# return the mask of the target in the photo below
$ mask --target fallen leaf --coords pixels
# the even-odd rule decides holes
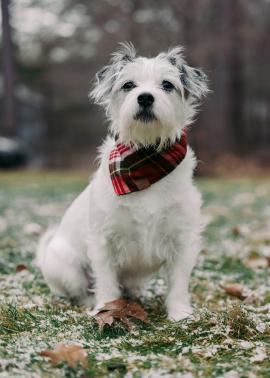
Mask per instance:
[[[85,368],[87,365],[87,354],[86,350],[81,347],[80,345],[76,344],[58,344],[54,350],[45,350],[41,352],[40,351],[40,355],[45,357],[49,357],[54,365],[57,365],[62,362],[66,362],[70,367],[74,368],[79,364],[83,365]]]
[[[121,321],[130,333],[132,331],[135,329],[135,325],[127,318],[121,318]]]
[[[247,304],[256,304],[258,302],[258,298],[259,299],[257,294],[253,292],[246,296],[245,300],[244,298],[244,303]]]
[[[27,270],[29,268],[24,264],[18,264],[16,267],[16,271],[17,273],[23,271],[23,270]]]
[[[94,317],[97,322],[100,329],[102,329],[106,324],[110,326],[113,324],[115,319],[119,319],[127,328],[130,332],[134,327],[128,318],[129,317],[137,319],[145,323],[148,323],[147,314],[140,304],[124,299],[118,299],[113,301],[112,301],[105,304]]]
[[[250,268],[264,268],[269,266],[269,262],[268,258],[261,256],[252,256],[254,257],[250,257],[245,261],[245,265]]]
[[[233,227],[232,228],[231,230],[234,236],[246,236],[250,234],[250,230],[249,226],[245,224],[240,224],[242,225],[237,225]]]
[[[100,312],[95,315],[95,318],[97,322],[100,329],[102,329],[107,323],[110,327],[112,325],[114,321],[114,317],[113,317],[110,312],[112,311],[109,311],[105,312]]]
[[[51,303],[55,306],[62,308],[66,308],[70,307],[70,302],[69,304],[65,298],[58,298],[54,297],[51,301]]]
[[[241,284],[231,284],[229,285],[220,285],[222,289],[224,289],[226,293],[230,295],[238,298],[242,300],[243,300],[249,296],[245,293],[246,288]]]
[[[24,226],[24,232],[29,235],[38,235],[42,232],[42,228],[39,224],[35,223],[29,223]]]
[[[241,234],[241,230],[239,226],[236,226],[232,228],[232,232],[234,236],[240,236]]]

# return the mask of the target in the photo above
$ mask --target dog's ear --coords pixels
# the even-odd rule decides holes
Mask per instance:
[[[126,63],[134,61],[134,60],[136,57],[136,51],[134,45],[130,42],[122,42],[124,43],[119,43],[120,47],[117,51],[112,54],[112,60],[111,60],[113,63],[117,63],[126,64]]]
[[[177,67],[180,75],[180,80],[184,88],[187,95],[191,95],[199,99],[203,96],[208,92],[207,81],[207,77],[201,69],[194,68],[186,64],[183,54],[184,48],[178,45],[176,48],[170,49],[166,55],[166,57],[172,65]]]
[[[198,99],[207,94],[208,90],[207,81],[207,77],[205,73],[200,69],[194,68],[186,64],[182,64],[182,65],[178,67],[180,75],[180,80],[185,90],[194,97]]]
[[[128,63],[132,62],[136,57],[136,52],[134,47],[132,43],[124,42],[126,43],[120,43],[120,47],[117,51],[112,54],[112,57],[108,65],[102,68],[96,75],[96,80],[94,85],[94,89],[90,93],[90,97],[98,104],[103,105],[107,105],[109,96],[112,90],[113,85],[124,66]]]
[[[183,54],[184,48],[181,46],[176,46],[176,47],[169,49],[167,53],[163,53],[159,55],[163,57],[164,57],[174,66],[179,67],[185,62],[184,59]]]

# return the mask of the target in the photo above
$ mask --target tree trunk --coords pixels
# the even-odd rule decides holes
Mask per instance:
[[[7,135],[16,135],[16,110],[15,87],[15,73],[13,61],[13,49],[11,31],[9,12],[10,0],[1,0],[2,20],[2,33],[3,55],[3,62],[4,84],[4,128],[2,132]]]

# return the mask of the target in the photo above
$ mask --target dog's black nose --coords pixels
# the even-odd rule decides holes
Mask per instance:
[[[146,108],[146,107],[150,107],[153,103],[154,102],[154,98],[152,94],[150,93],[143,93],[139,95],[137,99],[139,105]]]

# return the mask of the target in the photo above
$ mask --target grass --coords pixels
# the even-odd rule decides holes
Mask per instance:
[[[130,333],[120,325],[99,331],[93,319],[87,314],[87,310],[53,298],[40,273],[31,265],[39,234],[49,225],[58,221],[69,203],[86,185],[87,179],[84,175],[69,172],[53,173],[16,172],[11,174],[0,174],[0,377],[139,377],[224,377],[228,378],[247,377],[270,377],[270,316],[270,291],[269,268],[251,268],[245,263],[250,256],[270,256],[270,180],[199,180],[198,184],[203,193],[204,201],[204,215],[209,223],[204,235],[204,247],[193,274],[191,284],[192,300],[195,308],[194,317],[179,323],[173,323],[166,319],[163,296],[165,288],[162,278],[155,277],[146,289],[142,302],[149,315],[150,323],[146,325],[138,323],[136,329]],[[42,350],[55,347],[59,343],[79,343],[88,351],[88,366],[71,369],[65,362],[54,368],[47,359],[38,355]],[[252,293],[251,300],[242,301],[225,293],[221,285],[241,282]],[[28,268],[16,273],[16,267],[21,263]]]

